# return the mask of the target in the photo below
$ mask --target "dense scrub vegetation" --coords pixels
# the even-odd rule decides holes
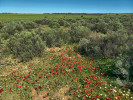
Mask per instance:
[[[126,87],[131,89],[133,92],[133,36],[133,15],[129,16],[123,15],[120,16],[108,16],[89,18],[84,17],[72,19],[62,18],[58,20],[54,20],[46,18],[38,20],[32,21],[12,21],[0,22],[0,49],[1,49],[0,53],[6,55],[13,54],[13,56],[20,59],[20,61],[27,61],[34,58],[38,56],[42,56],[45,52],[46,47],[59,47],[66,44],[71,44],[75,43],[79,45],[75,47],[76,51],[83,55],[87,57],[93,57],[97,61],[97,65],[102,69],[101,74],[103,70],[106,75],[107,73],[110,78],[116,79],[116,84],[121,87],[126,85]],[[4,44],[5,48],[3,46]]]

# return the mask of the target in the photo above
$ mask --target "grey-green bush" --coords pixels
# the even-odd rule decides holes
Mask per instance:
[[[55,29],[49,28],[45,29],[39,28],[36,32],[41,38],[44,42],[45,40],[48,47],[55,46],[61,46],[63,44],[71,42],[70,41],[70,36],[69,32],[66,31],[61,29]]]
[[[4,26],[3,22],[0,21],[0,29]]]
[[[55,21],[49,23],[49,25],[50,28],[59,28],[60,26],[61,25],[57,22],[53,22]]]
[[[31,21],[24,21],[23,24],[24,28],[27,29],[32,29],[37,27],[37,24],[35,22]]]
[[[82,26],[76,25],[78,24],[73,24],[69,30],[68,32],[70,33],[71,38],[71,42],[75,42],[78,43],[79,42],[81,38],[88,38],[88,37],[91,32],[89,28]]]
[[[11,38],[10,39],[8,42],[8,45],[7,45],[9,49],[10,53],[14,54],[14,56],[18,58],[22,61],[26,61],[33,58],[33,57],[37,56],[41,56],[43,53],[46,47],[46,45],[44,41],[43,42],[39,35],[35,34],[37,33],[26,32],[22,32],[19,34],[17,33]]]
[[[1,30],[1,33],[7,33],[11,35],[13,35],[17,32],[25,30],[24,29],[23,25],[19,22],[11,21],[13,22],[9,22],[5,23],[5,24]]]

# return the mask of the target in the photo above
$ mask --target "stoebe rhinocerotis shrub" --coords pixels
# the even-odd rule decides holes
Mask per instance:
[[[3,33],[8,33],[9,35],[13,35],[17,32],[23,31],[24,29],[24,28],[21,22],[18,22],[12,21],[10,22],[6,22],[2,28],[1,28],[0,32]]]
[[[43,53],[46,47],[45,42],[46,41],[41,41],[43,40],[39,37],[40,36],[34,33],[28,32],[22,32],[18,34],[17,32],[13,37],[9,39],[8,43],[7,47],[8,46],[10,53],[14,54],[14,56],[18,58],[22,61],[26,61],[33,58],[33,57],[37,56],[41,56]]]
[[[31,21],[24,21],[23,24],[24,28],[27,29],[32,29],[37,27],[37,24],[35,22]]]
[[[70,33],[71,38],[71,42],[74,42],[78,43],[79,42],[81,38],[87,38],[91,32],[89,28],[75,24],[72,24],[71,27],[68,32]]]
[[[124,31],[118,31],[114,32],[111,32],[105,35],[98,36],[94,37],[90,37],[88,44],[86,41],[88,40],[80,40],[79,45],[80,52],[82,47],[82,51],[85,51],[85,54],[94,54],[99,55],[105,58],[106,59],[112,59],[115,64],[114,66],[116,67],[115,76],[117,76],[123,84],[118,84],[121,82],[117,81],[118,85],[125,85],[125,83],[129,85],[131,85],[130,82],[132,83],[133,81],[132,75],[133,71],[133,39],[133,35],[128,34]]]
[[[36,30],[36,33],[40,36],[43,41],[46,41],[46,43],[48,47],[57,46],[61,46],[63,44],[69,43],[70,41],[70,36],[69,32],[66,31],[61,29],[55,29],[49,28],[45,29],[39,28],[40,29]]]

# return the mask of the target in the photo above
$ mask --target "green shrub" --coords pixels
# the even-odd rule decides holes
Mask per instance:
[[[58,22],[60,25],[60,26],[64,26],[64,22],[65,23],[64,19],[59,19]]]
[[[88,50],[90,50],[88,47],[89,43],[88,39],[82,38],[81,40],[80,38],[79,45],[78,51],[82,54],[84,54],[88,55]]]
[[[12,36],[8,42],[8,45],[7,45],[9,49],[10,53],[14,54],[14,56],[18,58],[22,61],[26,61],[33,58],[33,57],[37,56],[41,56],[43,53],[46,46],[45,47],[45,42],[43,42],[41,38],[37,34],[29,32],[21,32],[20,34],[16,33],[13,37]]]
[[[127,84],[129,88],[133,91],[133,76],[132,78],[133,74],[133,54],[130,53],[127,54],[127,53],[118,57],[117,58],[115,61],[116,68],[117,70],[115,74],[117,75],[118,79],[120,81],[116,81],[116,83],[120,86],[125,86],[125,84]],[[120,82],[118,82],[121,81],[122,84],[120,84]]]
[[[57,22],[53,22],[55,21],[49,23],[49,25],[50,28],[59,28],[60,26],[61,25]]]
[[[32,29],[37,27],[37,24],[35,22],[31,21],[25,21],[23,24],[24,28],[27,29]]]
[[[16,33],[16,26],[15,22],[8,22],[10,23],[6,23],[6,25],[1,29],[1,33],[9,33],[10,35],[14,35],[12,34]]]
[[[0,33],[0,35],[1,39],[6,40],[11,36],[7,33]]]
[[[69,43],[70,39],[70,34],[68,32],[61,29],[50,29],[52,28],[43,29],[39,28],[36,32],[39,36],[40,34],[40,36],[44,42],[45,40],[48,47],[55,46],[59,46],[66,43]]]
[[[76,27],[76,24],[73,24],[70,29],[69,31],[71,38],[71,42],[75,42],[78,43],[79,42],[81,38],[87,38],[91,32],[89,28],[83,26],[79,26],[77,25]]]
[[[16,24],[16,30],[19,31],[23,31],[24,29],[24,27],[21,22],[20,22]]]
[[[104,35],[99,35],[95,37],[90,37],[89,42],[85,39],[80,40],[79,45],[79,49],[80,53],[82,50],[82,53],[90,56],[91,55],[95,54],[95,56],[105,57],[103,58],[106,59],[112,59],[112,62],[114,62],[114,65],[116,70],[115,71],[113,67],[112,72],[113,72],[112,74],[113,76],[117,76],[119,79],[117,82],[119,86],[127,84],[130,86],[132,85],[128,83],[133,83],[133,77],[132,79],[133,71],[133,39],[133,35],[127,33],[123,31],[118,31],[116,32],[109,32],[108,34]],[[105,68],[103,68],[107,70],[104,72],[110,72],[109,69]],[[106,65],[104,66],[107,66],[107,63],[105,63]],[[121,85],[120,83],[121,80]]]
[[[19,22],[11,21],[13,22],[9,22],[5,23],[4,27],[1,29],[1,33],[7,33],[11,35],[12,35],[17,32],[21,31],[25,30],[24,29],[23,25]]]
[[[64,23],[64,27],[70,27],[70,23],[66,21]]]
[[[4,26],[3,22],[0,22],[0,29]]]
[[[101,23],[97,23],[92,27],[92,31],[100,32],[101,33],[105,33],[103,34],[107,33],[108,29],[108,24],[107,23],[103,23],[99,22]]]
[[[41,20],[38,20],[34,21],[38,24],[45,25],[50,25],[48,24],[52,22],[52,20],[45,18]]]
[[[122,22],[121,24],[118,20],[117,22],[113,21],[110,23],[109,24],[109,30],[116,31],[124,29],[123,28]]]

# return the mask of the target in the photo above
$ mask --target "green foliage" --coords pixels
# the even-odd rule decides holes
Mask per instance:
[[[45,40],[48,47],[55,46],[61,46],[62,44],[69,43],[70,39],[70,35],[69,32],[65,31],[61,29],[54,29],[48,28],[44,30],[44,29],[39,28],[36,32],[39,36],[40,34],[40,36],[44,42]]]
[[[64,27],[70,27],[70,23],[65,21],[64,23]]]
[[[111,32],[106,35],[101,35],[94,37],[90,37],[90,43],[93,48],[94,52],[99,55],[101,55],[105,57],[114,58],[112,59],[116,58],[119,54],[124,54],[124,53],[129,51],[132,46],[131,42],[132,38],[127,33],[120,31],[116,31],[118,32]]]
[[[97,32],[104,33],[104,34],[107,33],[108,29],[108,24],[106,23],[99,23],[95,24],[92,28],[92,30]]]
[[[2,24],[4,23],[0,21],[0,30],[4,25]]]
[[[27,21],[23,22],[23,25],[25,29],[32,29],[37,27],[36,23],[32,21]]]
[[[60,26],[61,25],[57,22],[50,22],[49,25],[50,28],[59,28]]]
[[[10,35],[7,33],[0,33],[0,38],[4,40],[5,40],[9,39]]]
[[[133,74],[133,55],[130,53],[127,54],[127,53],[123,55],[121,55],[118,57],[117,58],[115,61],[115,64],[117,69],[116,74],[118,78],[119,76],[119,81],[117,81],[116,81],[119,86],[124,86],[126,84],[133,90],[132,86],[133,88],[133,76],[132,78]],[[124,84],[121,84],[118,82],[120,81],[122,81],[120,82]]]
[[[83,38],[81,40],[80,38],[79,45],[78,51],[82,54],[84,54],[88,55],[88,49],[89,51],[88,47],[89,41],[87,39]]]
[[[60,25],[60,26],[64,26],[64,22],[65,23],[64,19],[59,19],[58,22]]]
[[[12,37],[11,38],[9,41],[7,46],[8,46],[10,53],[14,54],[15,57],[20,58],[21,61],[26,61],[33,58],[33,57],[37,56],[41,56],[43,54],[45,47],[45,42],[43,42],[39,36],[40,35],[38,35],[34,33],[26,32],[22,32],[19,34],[17,33]]]
[[[79,49],[80,53],[82,50],[82,54],[97,56],[99,55],[101,58],[102,56],[106,59],[112,59],[112,62],[114,62],[113,67],[108,68],[107,66],[108,66],[107,62],[105,62],[105,69],[104,67],[106,73],[110,73],[110,69],[112,72],[111,72],[112,74],[110,75],[118,77],[117,84],[120,86],[124,86],[126,84],[130,86],[131,86],[130,82],[133,82],[132,74],[133,72],[133,52],[132,54],[133,48],[133,35],[127,33],[123,31],[118,31],[116,32],[110,32],[106,35],[99,35],[95,37],[90,37],[89,42],[90,43],[86,42],[88,40],[82,39],[84,40],[80,40],[79,45]],[[112,66],[111,63],[108,65]]]
[[[124,29],[123,28],[123,27],[122,23],[118,22],[113,22],[109,23],[109,29],[113,31],[116,31]]]
[[[52,20],[45,18],[41,20],[38,20],[34,21],[38,24],[45,25],[49,25],[52,21]]]
[[[13,21],[9,22],[6,22],[2,28],[1,31],[1,33],[7,33],[11,35],[12,35],[17,32],[23,31],[24,29],[24,28],[21,22],[18,22]]]
[[[69,31],[71,38],[71,42],[77,42],[75,43],[79,42],[81,38],[87,38],[91,32],[89,28],[82,26],[78,26],[77,24],[73,24],[71,27],[71,29]]]

